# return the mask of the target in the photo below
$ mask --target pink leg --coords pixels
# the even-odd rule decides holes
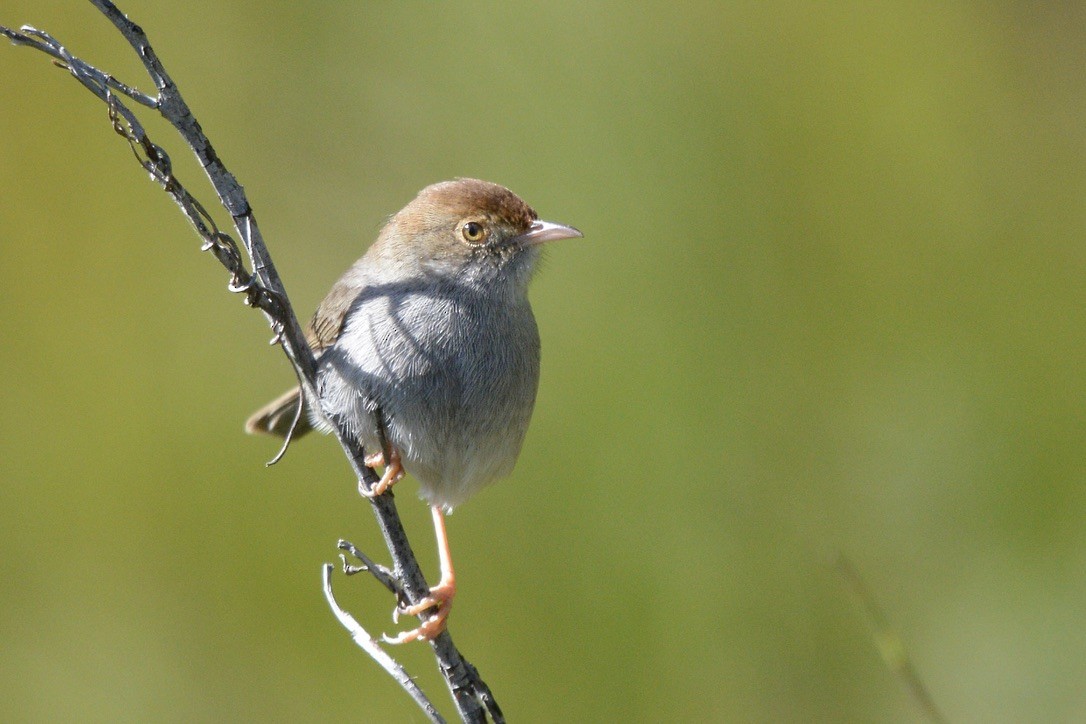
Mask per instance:
[[[443,513],[440,506],[432,506],[432,513],[438,547],[441,576],[439,583],[430,589],[429,595],[417,604],[403,608],[397,612],[417,616],[436,606],[436,609],[418,628],[403,632],[393,638],[385,637],[386,643],[399,644],[417,640],[431,641],[442,633],[446,628],[453,598],[456,592],[455,579]]]

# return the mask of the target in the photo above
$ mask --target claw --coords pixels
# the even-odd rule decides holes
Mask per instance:
[[[434,505],[432,512],[437,539],[441,572],[441,579],[437,585],[431,588],[428,595],[417,604],[395,609],[392,618],[396,623],[400,614],[419,616],[432,609],[433,611],[417,628],[402,632],[394,637],[382,634],[383,640],[389,644],[401,644],[413,641],[432,641],[446,630],[447,622],[456,590],[455,579],[444,521],[443,514],[440,507]]]
[[[360,493],[367,497],[376,497],[383,494],[404,477],[405,472],[401,464],[399,455],[394,448],[390,454],[391,462],[386,465],[383,453],[379,452],[373,453],[364,457],[364,463],[367,467],[374,468],[384,466],[385,470],[379,482],[369,490],[364,489],[361,482],[359,486]]]
[[[393,637],[383,634],[383,640],[387,643],[396,645],[418,640],[423,641],[431,641],[445,631],[455,592],[455,582],[443,580],[436,586],[431,589],[429,595],[417,604],[401,608],[397,608],[394,612],[394,620],[398,620],[400,614],[417,616],[436,607],[435,611],[416,628],[402,632]]]

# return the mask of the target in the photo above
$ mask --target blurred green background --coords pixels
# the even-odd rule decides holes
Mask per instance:
[[[1081,721],[1086,715],[1086,104],[1086,8],[1073,3],[542,3],[129,2],[121,6],[144,27],[224,159],[245,186],[300,315],[307,317],[331,282],[368,246],[384,218],[433,180],[472,175],[509,185],[547,218],[580,226],[587,238],[553,246],[532,291],[545,351],[534,423],[514,477],[478,495],[449,520],[461,587],[450,629],[514,721],[917,721],[921,709],[878,655],[865,614],[834,566],[840,553],[851,559],[901,635],[937,703],[952,721]],[[307,438],[269,471],[274,442],[241,434],[246,414],[293,382],[262,318],[225,291],[226,277],[166,197],[138,168],[98,102],[38,53],[0,44],[0,367],[5,414],[0,417],[0,718],[9,721],[420,721],[413,705],[332,619],[319,590],[319,570],[342,535],[384,560],[379,534],[333,441]],[[3,0],[0,24],[34,23],[123,80],[148,86],[132,51],[88,3]],[[393,631],[389,598],[371,580],[336,578],[342,600],[372,632]],[[408,481],[398,490],[401,511],[426,570],[437,573],[428,514]],[[147,122],[154,139],[172,151],[181,180],[213,202],[188,154],[161,122]],[[395,651],[449,713],[427,646]]]

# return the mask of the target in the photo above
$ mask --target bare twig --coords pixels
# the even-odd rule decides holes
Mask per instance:
[[[362,572],[369,572],[379,582],[399,598],[405,598],[400,582],[392,570],[373,561],[349,541],[340,540],[338,544],[339,549],[346,552],[361,561],[362,565],[358,566],[348,564],[345,557],[341,553],[341,558],[343,562],[343,570],[346,575],[352,575]]]
[[[882,658],[892,673],[902,681],[911,696],[929,720],[938,724],[944,724],[947,720],[938,707],[911,659],[899,634],[891,626],[885,614],[866,585],[861,575],[848,558],[843,554],[838,557],[837,567],[840,573],[863,608],[871,626],[873,639]]]
[[[445,721],[424,693],[415,683],[405,669],[382,649],[378,641],[371,636],[358,622],[353,616],[340,607],[334,596],[332,589],[332,573],[334,568],[332,564],[324,564],[322,571],[323,590],[327,601],[339,621],[350,633],[354,641],[362,648],[396,680],[424,711],[432,722],[441,723]]]
[[[304,395],[315,400],[316,363],[270,256],[243,188],[226,168],[152,48],[143,30],[127,18],[110,0],[90,0],[121,33],[139,56],[158,93],[153,96],[139,91],[77,57],[47,33],[25,25],[19,32],[0,26],[0,33],[17,45],[32,47],[46,54],[107,105],[110,120],[116,132],[127,139],[141,166],[171,196],[203,241],[202,250],[211,251],[230,273],[229,291],[244,293],[246,303],[262,310],[296,373]],[[141,123],[123,99],[154,109],[177,129],[187,146],[192,150],[233,222],[234,229],[249,260],[253,272],[246,270],[237,241],[218,228],[203,205],[191,195],[173,173],[169,154],[149,139]],[[391,571],[370,562],[365,565],[376,578],[412,605],[418,603],[430,592],[396,511],[391,492],[370,500],[394,565]],[[449,687],[462,720],[482,723],[489,714],[496,723],[504,721],[500,708],[475,668],[459,653],[446,630],[432,644],[439,668]],[[324,588],[334,612],[358,643],[400,683],[432,719],[436,714],[427,699],[419,698],[411,678],[385,665],[390,659],[350,616],[350,624],[331,596],[330,583]],[[364,491],[372,488],[380,478],[365,465],[362,446],[339,428],[335,433]],[[352,550],[360,560],[369,560]],[[325,568],[326,582],[331,572]]]

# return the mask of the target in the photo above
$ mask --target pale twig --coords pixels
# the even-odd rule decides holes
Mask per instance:
[[[929,719],[937,724],[944,724],[947,720],[937,706],[910,657],[903,641],[897,631],[892,628],[886,616],[857,570],[846,556],[842,554],[838,559],[837,567],[842,576],[848,584],[853,594],[861,604],[871,626],[873,639],[882,659],[893,674],[901,680],[918,706]]]
[[[353,616],[340,607],[334,596],[332,589],[332,574],[334,565],[325,563],[322,568],[323,590],[328,604],[339,621],[347,630],[357,645],[368,653],[412,697],[432,722],[441,723],[445,721],[430,701],[402,666],[384,651],[377,640],[370,635]]]

